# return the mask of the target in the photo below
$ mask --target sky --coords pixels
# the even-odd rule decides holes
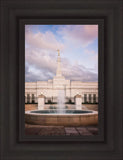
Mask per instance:
[[[62,73],[65,78],[71,80],[75,81],[92,82],[97,82],[98,80],[98,25],[25,25],[25,81],[28,82],[42,81],[46,81],[49,79],[54,79],[52,78],[56,75],[57,61],[57,54],[58,56],[57,49],[59,49],[60,50],[61,62]]]

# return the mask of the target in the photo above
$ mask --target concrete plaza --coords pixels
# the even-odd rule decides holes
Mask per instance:
[[[59,136],[61,135],[66,136],[64,135],[69,136],[80,136],[85,135],[90,136],[97,135],[98,133],[98,128],[97,126],[93,126],[79,127],[72,127],[56,126],[47,126],[35,125],[25,124],[25,134],[28,135],[34,135],[49,136],[59,135]]]

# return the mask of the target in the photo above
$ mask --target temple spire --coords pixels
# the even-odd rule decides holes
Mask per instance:
[[[60,56],[60,51],[61,50],[57,49],[58,53],[58,56]]]
[[[58,48],[57,53],[58,51],[57,64],[57,68],[56,75],[57,77],[62,76],[61,67],[61,61],[60,54],[60,50]]]

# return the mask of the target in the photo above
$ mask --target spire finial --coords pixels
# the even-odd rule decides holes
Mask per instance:
[[[58,56],[60,56],[60,51],[61,50],[57,49],[58,53]]]

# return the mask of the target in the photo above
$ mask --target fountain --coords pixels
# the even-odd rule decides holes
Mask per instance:
[[[65,94],[64,90],[59,90],[57,100],[57,109],[43,109],[39,110],[27,111],[25,113],[25,122],[31,124],[35,124],[47,126],[80,126],[93,125],[97,125],[98,123],[98,113],[97,111],[87,110],[88,109],[83,107],[85,106],[76,106],[76,109],[65,109]],[[52,107],[54,108],[53,105]]]
[[[87,110],[87,109],[81,106],[76,106],[76,109],[65,109],[65,94],[64,90],[59,90],[57,100],[58,106],[57,104],[57,109],[43,109],[39,110],[27,111],[25,113],[25,122],[31,124],[35,124],[47,126],[80,126],[93,125],[97,125],[98,123],[98,113],[97,111]],[[54,108],[53,105],[52,107]],[[82,109],[84,108],[84,110]]]
[[[80,126],[93,125],[97,125],[98,123],[98,113],[97,111],[77,109],[65,109],[65,95],[63,90],[61,90],[58,92],[58,96],[57,101],[58,101],[58,105],[57,109],[44,109],[40,110],[26,111],[25,114],[25,122],[31,124],[35,124],[47,126]]]
[[[25,122],[29,124],[43,125],[46,126],[82,126],[93,125],[97,125],[98,123],[98,113],[97,111],[93,111],[87,110],[89,111],[81,110],[65,110],[64,109],[63,114],[54,112],[54,110],[36,110],[32,111],[26,111],[25,114]]]
[[[65,79],[62,75],[61,71],[61,67],[60,62],[61,62],[59,50],[58,51],[57,67],[56,78],[55,76],[53,80],[53,84],[54,84],[59,88],[59,85],[61,88],[61,84],[63,85],[61,89],[62,90],[59,90],[57,100],[58,106],[57,104],[57,109],[44,109],[44,96],[42,95],[40,95],[38,104],[41,103],[41,108],[39,104],[39,110],[30,111],[26,111],[25,114],[25,122],[31,124],[35,124],[47,126],[80,126],[93,125],[97,125],[98,123],[98,113],[97,111],[87,110],[82,110],[82,99],[81,95],[77,94],[75,98],[76,109],[65,109],[65,91],[63,86],[65,86]]]
[[[58,104],[57,111],[58,114],[65,114],[65,95],[64,90],[60,90],[58,91],[57,104]]]

